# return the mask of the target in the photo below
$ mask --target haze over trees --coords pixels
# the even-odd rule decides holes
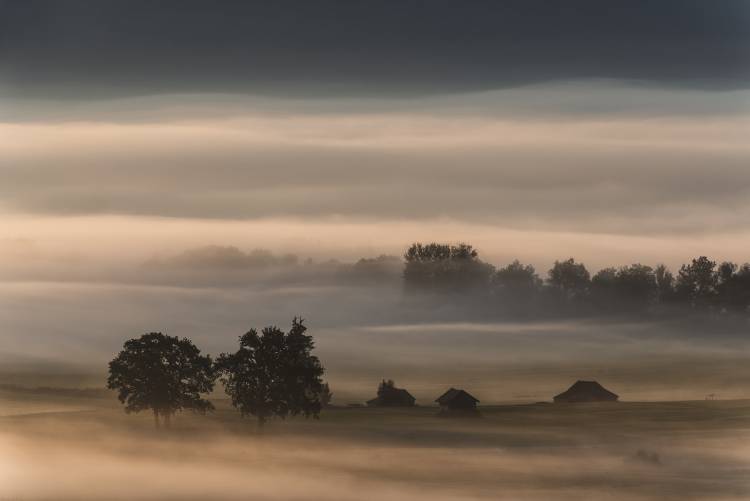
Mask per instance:
[[[433,243],[426,244],[416,243],[408,248],[404,255],[405,264],[403,273],[406,285],[410,287],[440,291],[460,291],[488,287],[494,268],[490,265],[478,259],[478,252],[470,245],[462,243],[456,245]]]
[[[118,391],[118,399],[124,404],[126,413],[152,410],[156,427],[160,427],[160,417],[167,428],[174,414],[185,409],[197,412],[204,413],[213,409],[213,405],[202,396],[213,390],[215,378],[211,356],[202,356],[199,349],[189,340],[157,333],[149,333],[137,338],[125,342],[123,350],[109,364],[109,376],[107,382],[107,388]]]
[[[639,314],[678,315],[686,312],[733,317],[746,314],[750,305],[750,264],[720,263],[703,256],[697,257],[673,272],[663,264],[635,263],[592,270],[572,257],[556,260],[548,270],[538,270],[518,259],[497,267],[483,259],[478,249],[467,243],[416,242],[408,247],[402,257],[383,255],[347,263],[331,259],[316,262],[289,254],[276,254],[260,250],[245,252],[232,247],[209,246],[186,252],[174,258],[150,263],[149,276],[166,283],[215,284],[245,284],[251,280],[262,287],[297,283],[354,287],[373,287],[404,287],[408,299],[402,304],[396,297],[389,305],[389,312],[400,321],[410,321],[422,314],[438,314],[442,319],[490,320],[502,318],[548,318],[562,316],[623,315]],[[373,290],[371,294],[391,294],[384,289]],[[433,308],[439,303],[440,311]]]
[[[663,264],[653,267],[639,263],[601,269],[592,275],[585,265],[572,258],[555,261],[543,280],[533,267],[517,260],[499,269],[481,260],[477,249],[467,244],[414,243],[405,253],[403,278],[406,290],[411,292],[448,293],[472,293],[473,302],[494,309],[499,313],[522,316],[537,316],[591,314],[622,314],[652,312],[668,313],[687,310],[704,313],[748,313],[750,306],[750,264],[739,265],[729,262],[718,264],[703,255],[680,267],[676,276]]]
[[[325,371],[318,358],[311,353],[314,347],[313,338],[305,333],[307,329],[301,318],[295,318],[288,333],[274,326],[264,328],[260,334],[253,328],[241,337],[239,349],[234,353],[224,353],[216,361],[226,393],[231,397],[232,404],[243,416],[255,416],[260,429],[269,418],[302,415],[306,417],[317,417],[329,393],[321,378]]]

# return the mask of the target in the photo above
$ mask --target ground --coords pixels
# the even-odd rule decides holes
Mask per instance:
[[[501,499],[605,499],[628,500],[663,499],[746,499],[750,497],[750,410],[749,400],[586,404],[536,404],[481,407],[481,418],[439,418],[435,407],[401,409],[327,408],[317,420],[294,419],[270,422],[260,436],[253,421],[241,419],[223,400],[217,401],[217,411],[207,416],[180,413],[170,431],[155,431],[150,415],[125,415],[110,392],[99,391],[22,390],[6,386],[0,390],[0,500],[196,499],[309,500],[379,499],[458,500]]]

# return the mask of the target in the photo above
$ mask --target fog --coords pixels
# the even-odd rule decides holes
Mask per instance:
[[[150,430],[148,417],[124,417],[105,403],[89,399],[84,412],[62,412],[1,418],[4,430],[0,433],[0,496],[9,499],[236,499],[516,499],[741,499],[748,494],[747,470],[748,436],[741,428],[746,407],[701,404],[645,408],[625,405],[616,413],[596,406],[586,411],[558,411],[548,407],[488,409],[480,421],[463,422],[434,418],[434,409],[370,415],[360,409],[325,411],[320,421],[275,423],[260,437],[228,411],[220,409],[215,416],[200,418],[181,415],[174,430],[160,434]],[[648,413],[654,421],[632,421]],[[689,422],[698,416],[704,416],[699,426]]]
[[[666,88],[646,83],[615,80],[575,80],[476,92],[419,95],[409,99],[388,97],[287,98],[240,94],[164,94],[116,99],[66,99],[13,97],[0,109],[0,146],[2,150],[0,197],[0,278],[41,280],[88,273],[74,268],[129,265],[207,245],[261,248],[322,260],[350,261],[382,254],[400,255],[412,241],[470,241],[488,261],[500,263],[520,258],[542,269],[569,254],[596,268],[631,261],[677,264],[700,253],[743,263],[750,238],[745,223],[748,216],[748,91]]]
[[[305,318],[316,343],[316,352],[327,369],[326,378],[334,390],[334,402],[341,405],[372,399],[378,380],[392,377],[405,386],[423,403],[430,403],[442,389],[453,386],[470,388],[483,403],[546,401],[577,379],[596,379],[614,387],[624,400],[702,399],[710,393],[725,398],[749,398],[750,379],[744,367],[749,342],[745,323],[725,323],[679,316],[656,319],[646,316],[555,319],[554,312],[540,311],[522,322],[497,315],[497,305],[480,296],[439,296],[406,293],[401,275],[402,265],[398,258],[387,257],[356,263],[325,260],[319,261],[266,251],[245,252],[235,248],[213,247],[194,249],[116,268],[72,267],[60,277],[4,281],[0,286],[0,321],[2,325],[0,381],[31,386],[103,387],[106,365],[126,340],[154,330],[191,339],[204,351],[214,355],[236,349],[237,338],[252,327],[287,326],[295,314]]]
[[[750,267],[732,267],[750,261],[750,82],[748,2],[578,0],[572,3],[525,0],[459,3],[452,0],[220,2],[192,1],[0,0],[0,501],[210,499],[627,500],[746,499],[750,496],[750,388],[748,318]],[[316,346],[302,358],[315,378],[298,392],[320,419],[270,419],[263,433],[237,412],[215,375],[237,373],[236,367],[199,358],[204,378],[193,401],[216,412],[170,414],[184,394],[167,402],[165,387],[186,384],[184,375],[150,385],[157,395],[144,413],[126,414],[108,384],[108,364],[130,339],[156,332],[191,340],[204,356],[234,352],[243,333],[273,325],[285,329],[300,316]],[[405,270],[405,251],[414,242],[451,244],[463,254]],[[618,402],[551,403],[578,380],[599,381]],[[388,379],[407,391],[408,408],[364,406]],[[452,387],[466,390],[460,412],[435,400]],[[567,262],[566,275],[540,285],[558,259]],[[706,258],[677,273],[681,265],[700,255]],[[138,382],[153,371],[134,370]]]

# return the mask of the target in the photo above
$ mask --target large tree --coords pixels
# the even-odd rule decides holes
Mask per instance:
[[[735,264],[730,262],[723,262],[718,269],[718,276],[717,295],[721,307],[729,311],[742,312],[747,312],[750,305],[750,264],[746,263],[739,267]]]
[[[295,318],[288,334],[274,326],[264,328],[259,335],[255,328],[241,336],[239,350],[234,353],[221,355],[217,361],[217,366],[222,375],[221,380],[234,406],[245,416],[251,415],[257,418],[259,429],[273,416],[284,418],[290,415],[318,416],[322,406],[321,397],[325,398],[324,393],[326,389],[321,378],[325,371],[318,358],[311,353],[314,347],[313,338],[305,333],[307,329],[302,319]]]
[[[719,277],[716,271],[716,262],[709,259],[704,255],[692,260],[689,265],[683,265],[679,270],[675,286],[675,291],[678,298],[686,302],[693,308],[700,309],[712,306],[717,294],[717,288]]]
[[[542,281],[532,265],[524,265],[517,260],[497,270],[492,279],[493,293],[500,299],[502,308],[511,313],[519,313],[528,314],[534,310],[542,285]]]
[[[654,270],[654,274],[657,286],[657,302],[661,304],[668,303],[674,299],[674,276],[664,264],[658,264]]]
[[[213,409],[213,405],[201,396],[213,390],[215,378],[211,357],[202,355],[199,349],[188,339],[169,336],[159,333],[149,333],[137,338],[125,342],[123,349],[109,364],[109,375],[106,387],[118,391],[118,399],[124,404],[126,413],[153,410],[155,425],[159,427],[159,417],[169,426],[173,413],[186,409],[202,413]]]
[[[404,254],[405,265],[404,270],[404,279],[407,286],[413,290],[427,290],[445,292],[454,292],[487,287],[494,272],[493,266],[480,260],[477,251],[470,245],[462,243],[457,245],[434,243],[425,244],[413,243]]]
[[[535,268],[531,265],[523,265],[517,260],[514,261],[508,265],[497,270],[493,278],[493,283],[497,286],[515,293],[533,292],[539,289],[542,285],[542,281],[536,273]]]
[[[650,266],[639,264],[634,264],[619,268],[616,275],[616,293],[622,309],[633,309],[637,310],[644,309],[650,306],[655,302],[657,297],[658,285],[654,271]]]
[[[588,294],[590,283],[590,275],[583,263],[577,263],[572,257],[564,261],[556,261],[548,273],[548,282],[550,286],[560,291],[569,299],[580,299]]]

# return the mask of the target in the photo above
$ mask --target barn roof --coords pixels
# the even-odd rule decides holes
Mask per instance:
[[[376,397],[366,402],[369,405],[380,403],[384,401],[406,401],[406,400],[414,402],[417,399],[412,395],[405,389],[401,388],[389,387],[383,388],[383,394]]]
[[[412,395],[405,389],[401,388],[393,388],[392,390],[388,390],[388,391],[398,395],[399,397],[406,398],[413,400],[417,399]]]
[[[571,386],[568,390],[555,396],[554,399],[564,399],[577,394],[587,394],[602,398],[612,398],[617,399],[618,395],[606,389],[596,381],[587,381],[579,380]]]
[[[467,397],[477,403],[480,401],[467,392],[461,389],[450,388],[449,390],[435,400],[435,401],[441,405],[446,405],[457,398],[465,398]]]

